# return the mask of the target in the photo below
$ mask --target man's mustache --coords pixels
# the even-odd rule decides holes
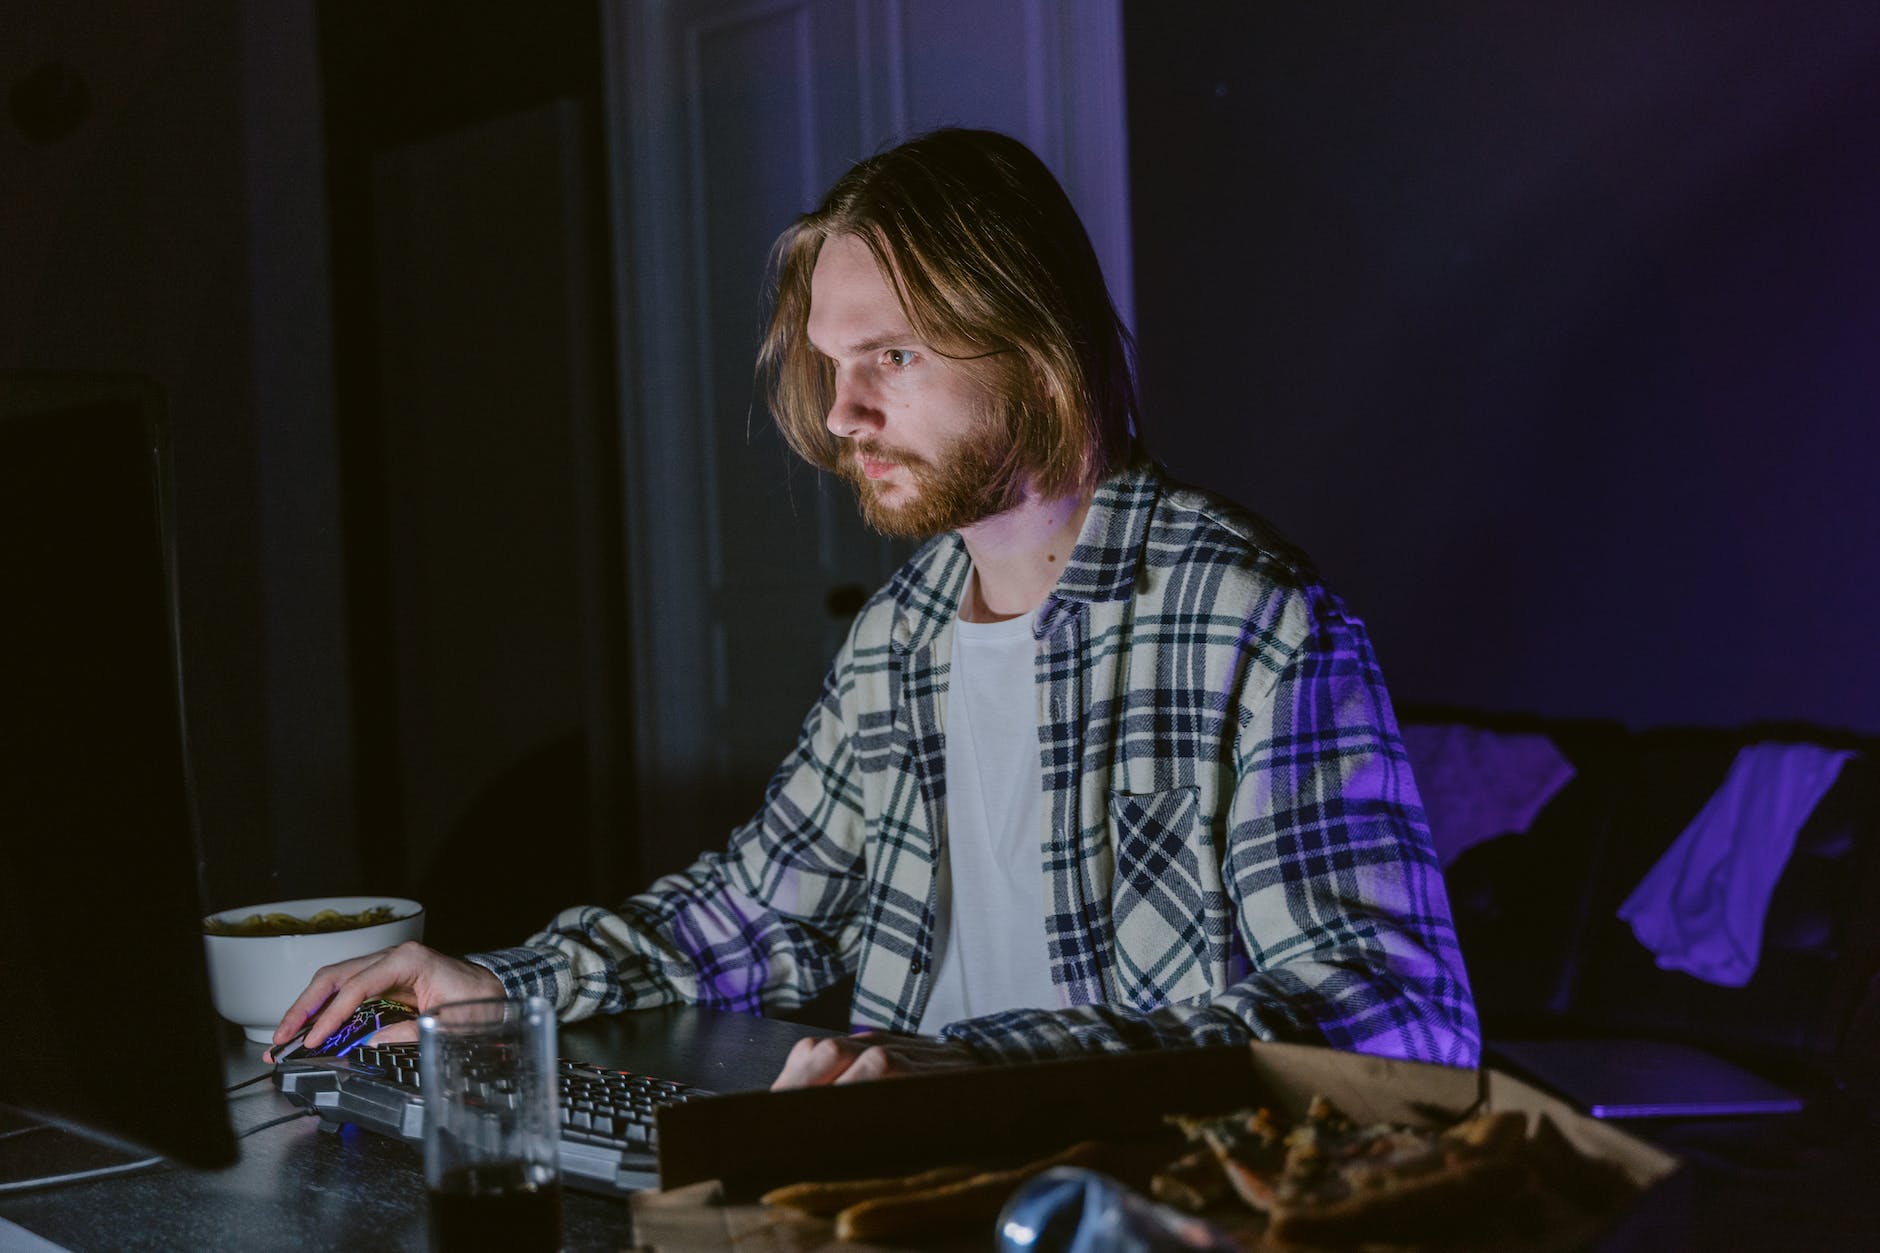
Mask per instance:
[[[844,446],[843,459],[859,470],[860,461],[864,458],[887,465],[921,468],[929,464],[926,459],[914,453],[891,449],[872,443],[851,443]]]

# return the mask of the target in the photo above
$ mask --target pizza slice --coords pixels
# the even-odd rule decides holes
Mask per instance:
[[[1227,1183],[1246,1205],[1260,1212],[1270,1212],[1277,1199],[1275,1189],[1286,1162],[1285,1128],[1270,1109],[1264,1108],[1205,1118],[1178,1116],[1169,1119],[1190,1141],[1200,1143],[1212,1152]]]
[[[1185,1132],[1212,1148],[1237,1196],[1268,1217],[1268,1237],[1275,1241],[1326,1244],[1418,1238],[1480,1217],[1515,1197],[1526,1183],[1525,1118],[1518,1114],[1485,1115],[1444,1131],[1387,1124],[1358,1125],[1324,1099],[1315,1097],[1302,1121],[1286,1129],[1267,1111],[1177,1122]]]

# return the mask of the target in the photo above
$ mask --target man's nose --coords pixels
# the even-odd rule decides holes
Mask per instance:
[[[861,389],[838,378],[835,396],[826,419],[827,428],[839,438],[850,439],[880,431],[883,424],[883,416],[880,410]]]

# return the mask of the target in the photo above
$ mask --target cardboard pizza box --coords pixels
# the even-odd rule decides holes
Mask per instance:
[[[1264,1105],[1297,1119],[1314,1095],[1326,1097],[1357,1122],[1442,1126],[1485,1109],[1545,1114],[1578,1150],[1618,1166],[1644,1192],[1626,1214],[1576,1246],[1615,1250],[1674,1247],[1684,1219],[1677,1158],[1613,1126],[1585,1117],[1547,1093],[1503,1073],[1404,1062],[1301,1045],[1257,1043],[1247,1046],[1155,1051],[963,1070],[839,1087],[727,1095],[664,1109],[658,1114],[662,1191],[635,1200],[637,1239],[646,1248],[742,1248],[837,1249],[827,1225],[766,1209],[754,1199],[769,1188],[800,1181],[899,1175],[959,1162],[1006,1164],[1032,1160],[1081,1140],[1167,1145],[1170,1114],[1205,1115]],[[969,1241],[932,1247],[987,1248],[989,1232]]]

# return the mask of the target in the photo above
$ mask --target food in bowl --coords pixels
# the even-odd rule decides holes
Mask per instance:
[[[212,915],[204,920],[204,934],[230,936],[265,936],[311,934],[352,929],[394,921],[398,916],[396,909],[387,904],[352,913],[342,913],[333,909],[324,909],[307,918],[283,912],[255,913],[234,922],[221,915]]]
[[[417,901],[383,896],[337,896],[273,902],[220,911],[204,919],[204,939],[211,992],[217,1013],[240,1026],[248,1040],[267,1044],[283,1015],[321,967],[423,937],[424,910]],[[294,920],[296,925],[274,934],[267,920],[277,915]],[[339,929],[314,929],[321,918],[348,920]],[[262,920],[252,932],[245,926],[252,917]]]

